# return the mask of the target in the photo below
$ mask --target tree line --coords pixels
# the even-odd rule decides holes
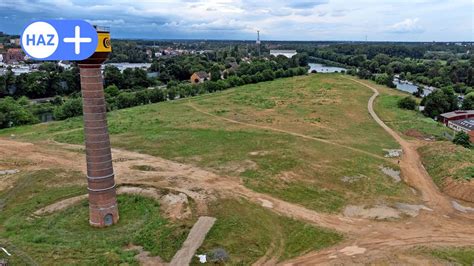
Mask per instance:
[[[307,74],[308,69],[304,60],[297,59],[272,58],[268,60],[262,59],[242,63],[233,71],[222,72],[216,63],[211,68],[211,72],[217,72],[213,76],[217,78],[198,84],[192,84],[183,80],[169,80],[166,86],[158,86],[155,80],[147,77],[147,71],[138,68],[132,69],[126,69],[122,72],[114,66],[107,66],[104,70],[105,97],[108,111],[188,97],[225,90],[232,87],[272,80],[280,78]],[[43,115],[52,113],[55,120],[61,120],[82,115],[82,100],[78,89],[64,97],[58,95],[49,103],[32,104],[25,95],[15,94],[16,97],[8,96],[0,99],[0,128],[4,128],[21,125],[38,123]],[[50,72],[42,70],[46,76]]]
[[[391,79],[396,74],[400,75],[400,79],[406,79],[418,83],[439,88],[452,85],[456,93],[465,93],[465,91],[474,87],[474,56],[469,53],[469,48],[464,46],[433,44],[404,45],[400,44],[335,44],[327,46],[315,48],[307,50],[308,54],[313,58],[323,60],[327,63],[335,62],[340,66],[351,68],[353,73],[357,73],[360,78],[369,79],[381,74],[385,74]]]

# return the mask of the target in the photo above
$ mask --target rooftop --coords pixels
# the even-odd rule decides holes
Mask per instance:
[[[474,130],[474,119],[462,119],[460,120],[459,120],[449,121],[454,124],[469,130]]]
[[[455,111],[441,114],[440,116],[447,118],[451,118],[462,115],[474,115],[474,110],[457,110],[459,111]]]
[[[200,72],[195,72],[196,76],[197,75],[201,78],[205,78],[209,77],[209,74],[203,71],[198,71]]]
[[[270,53],[296,53],[296,50],[270,50]]]

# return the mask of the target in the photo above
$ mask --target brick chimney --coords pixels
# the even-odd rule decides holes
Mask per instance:
[[[110,142],[109,137],[106,114],[106,104],[104,95],[102,74],[101,73],[101,65],[107,58],[111,50],[110,45],[109,30],[97,30],[99,38],[98,46],[95,53],[89,58],[79,62],[81,86],[83,105],[83,114],[86,152],[87,168],[90,225],[96,227],[105,227],[117,223],[119,219],[118,207],[116,197],[116,192]]]

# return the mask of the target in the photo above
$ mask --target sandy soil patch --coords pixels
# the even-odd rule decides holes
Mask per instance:
[[[340,250],[340,252],[348,256],[351,256],[365,253],[366,249],[366,248],[359,247],[354,245],[355,246],[349,246],[344,248]]]
[[[250,152],[249,155],[254,156],[264,156],[270,153],[269,151],[252,151],[254,152]]]
[[[342,182],[347,183],[354,183],[362,179],[367,177],[367,176],[360,174],[359,175],[353,176],[343,176],[341,179]]]
[[[160,199],[161,207],[162,211],[164,212],[165,216],[170,218],[173,220],[178,220],[187,219],[192,216],[192,212],[190,208],[187,196],[183,192],[178,194],[168,194],[164,196]]]
[[[257,200],[261,201],[261,205],[266,208],[273,208],[273,204],[272,202],[265,199],[260,198]]]
[[[462,181],[454,180],[451,178],[446,178],[444,181],[442,188],[443,192],[444,192],[454,198],[468,202],[474,203],[474,180],[468,181]]]
[[[11,170],[0,170],[0,176],[3,175],[8,175],[15,174],[21,171],[17,170],[19,169],[13,169]]]
[[[400,219],[403,215],[407,215],[413,217],[419,216],[420,210],[431,211],[432,210],[423,205],[414,205],[402,203],[395,203],[393,207],[385,205],[377,205],[373,207],[370,207],[362,205],[347,205],[343,212],[344,216],[351,217],[365,218],[369,219],[382,220]]]
[[[33,213],[33,215],[38,216],[48,214],[67,209],[67,208],[80,202],[83,200],[87,199],[88,195],[86,194],[62,200],[47,206],[38,210]]]
[[[452,204],[455,209],[464,213],[470,212],[474,212],[474,208],[470,207],[469,207],[462,205],[456,201],[452,201]]]
[[[402,149],[383,149],[386,153],[385,157],[390,158],[396,158],[400,157],[402,153]]]
[[[386,175],[392,178],[395,183],[401,182],[400,171],[392,169],[392,168],[381,166],[379,166],[379,169]]]

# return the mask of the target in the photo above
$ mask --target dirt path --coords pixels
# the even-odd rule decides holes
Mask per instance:
[[[212,227],[216,219],[212,217],[200,217],[194,225],[191,230],[181,249],[175,254],[172,260],[169,265],[174,266],[189,265],[194,255],[203,242],[207,234]]]
[[[409,142],[401,137],[399,134],[385,124],[377,115],[373,108],[374,102],[379,93],[377,89],[361,81],[350,78],[347,78],[350,80],[371,89],[374,93],[368,101],[368,111],[375,121],[387,132],[401,145],[403,152],[400,164],[401,171],[405,182],[411,186],[419,190],[422,194],[422,198],[429,207],[435,210],[439,210],[443,213],[450,213],[454,210],[450,201],[445,195],[441,193],[423,166],[420,159],[417,149],[416,144]]]

